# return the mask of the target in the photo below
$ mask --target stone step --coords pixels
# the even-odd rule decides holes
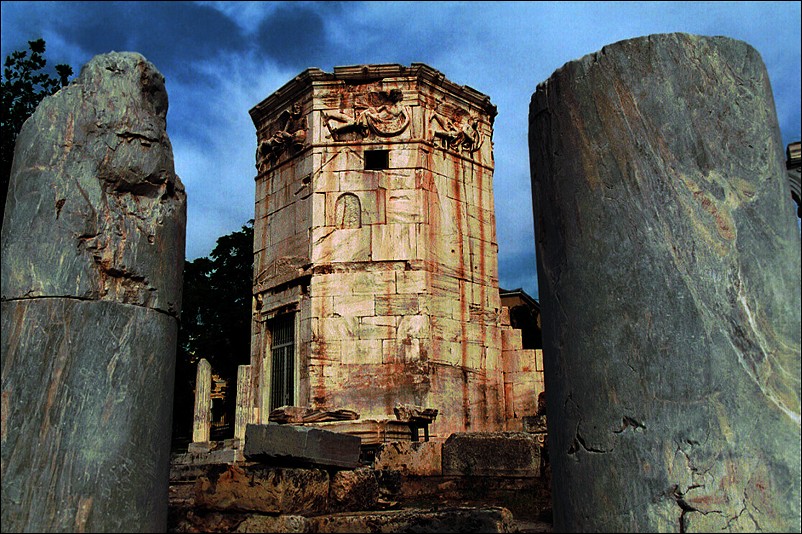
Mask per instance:
[[[503,507],[456,507],[443,509],[408,509],[334,514],[309,518],[312,532],[328,533],[341,532],[371,532],[394,533],[408,532],[451,533],[467,533],[474,532],[491,533],[514,532],[514,520],[511,512]]]

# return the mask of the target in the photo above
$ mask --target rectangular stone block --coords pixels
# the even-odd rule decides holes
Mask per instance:
[[[330,147],[323,147],[322,161],[319,165],[321,174],[327,174],[336,173],[342,169],[358,169],[364,166],[362,154],[349,147]],[[327,131],[324,125],[323,131]]]
[[[502,357],[504,361],[503,369],[505,373],[516,373],[520,372],[529,373],[536,373],[536,353],[534,349],[521,349],[519,350],[506,350],[502,351]]]
[[[283,461],[298,461],[316,465],[353,468],[359,466],[360,439],[356,437],[313,428],[285,425],[260,425],[248,424],[246,430],[244,456],[249,459],[271,459]]]
[[[398,293],[416,293],[420,294],[429,292],[427,283],[428,275],[427,271],[398,271],[396,274],[396,289]]]
[[[433,342],[434,351],[433,349],[432,360],[455,366],[462,366],[465,358],[466,347],[461,342],[445,341],[439,341],[435,339]]]
[[[398,341],[396,345],[397,352],[396,352],[398,361],[406,362],[419,361],[421,354],[421,344],[419,339],[414,339],[406,338]]]
[[[330,361],[334,361],[338,362],[341,360],[342,348],[342,341],[338,340],[318,340],[309,343],[309,351],[310,363],[315,360]]]
[[[324,192],[320,193],[314,193],[311,198],[312,205],[311,212],[311,218],[310,220],[312,228],[327,226],[328,218],[326,197],[327,193]]]
[[[383,179],[380,173],[376,173],[372,171],[353,171],[354,167],[342,167],[339,169],[349,169],[336,171],[339,176],[340,192],[360,193],[367,192],[373,193],[381,187]]]
[[[356,338],[359,325],[359,318],[355,317],[327,317],[318,319],[318,329],[317,333],[322,339],[329,340],[350,340]]]
[[[480,369],[484,368],[484,353],[485,349],[484,345],[470,342],[466,343],[463,342],[464,367],[465,366],[472,369]]]
[[[424,200],[423,191],[415,190],[390,190],[387,194],[387,204],[386,215],[388,224],[398,223],[403,224],[428,223],[428,204]]]
[[[320,228],[313,228],[311,234],[311,261],[320,263],[343,262],[362,262],[370,260],[371,250],[371,226],[351,229],[337,229],[329,226]]]
[[[396,293],[395,280],[395,273],[391,271],[377,271],[373,272],[349,272],[315,275],[310,281],[310,295],[319,297],[328,296],[340,297],[346,295],[366,295],[383,294],[388,295]]]
[[[417,249],[416,226],[413,224],[387,224],[375,226],[371,236],[372,242],[372,260],[379,261],[395,260],[399,261],[417,259]]]
[[[398,320],[397,335],[399,339],[410,338],[423,339],[429,337],[430,331],[430,321],[428,315],[406,315],[400,317]]]
[[[432,334],[435,339],[440,339],[453,342],[459,342],[463,336],[463,329],[464,325],[457,320],[449,317],[435,314],[432,314],[431,324]]]
[[[420,300],[417,295],[398,295],[376,295],[375,300],[375,311],[377,315],[408,315],[417,314],[421,312]]]
[[[273,245],[292,237],[296,234],[295,222],[296,217],[294,204],[288,204],[267,217],[268,227],[269,243]]]
[[[445,276],[442,274],[430,274],[432,294],[433,296],[450,297],[453,301],[453,296],[459,292],[459,284],[458,280],[450,276]]]
[[[488,370],[497,371],[502,370],[500,366],[501,362],[501,355],[500,344],[491,344],[485,347],[485,368]]]
[[[512,387],[512,399],[514,414],[518,418],[537,414],[537,399],[538,395],[542,389],[541,384],[536,373],[532,372],[505,373],[505,386],[509,383]]]
[[[374,299],[366,295],[355,295],[353,296],[344,296],[333,298],[332,308],[334,313],[341,316],[348,316],[365,317],[375,315]]]
[[[371,317],[361,317],[358,330],[358,336],[360,340],[381,339],[392,339],[396,337],[397,321],[396,316],[375,316]]]
[[[405,148],[401,149],[395,149],[390,151],[389,156],[389,167],[392,169],[413,169],[420,166],[418,161],[419,155],[419,151],[413,148]]]
[[[399,441],[380,445],[376,452],[374,466],[375,471],[387,470],[398,471],[403,475],[422,476],[442,476],[442,443],[431,441],[425,442]]]
[[[527,372],[536,372],[536,353],[534,349],[522,349],[519,354],[519,359],[520,371]]]
[[[208,466],[206,475],[198,477],[195,486],[195,506],[212,510],[254,512],[274,514],[317,514],[325,512],[328,506],[329,476],[325,469],[286,468],[260,465],[218,465]],[[282,425],[269,425],[279,427]]]
[[[386,185],[388,189],[424,189],[420,184],[420,180],[417,175],[418,170],[411,172],[408,170],[389,170],[384,173],[386,177]]]
[[[514,388],[512,383],[505,381],[504,384],[505,413],[508,424],[510,420],[514,419],[515,414],[514,409]],[[509,425],[507,430],[510,430]]]
[[[236,387],[236,397],[235,420],[234,436],[236,439],[243,440],[245,435],[245,430],[248,423],[253,423],[252,404],[252,391],[251,382],[252,374],[250,365],[239,365],[238,369]]]
[[[461,316],[461,302],[452,296],[432,296],[421,299],[421,312],[425,313],[439,319],[459,319]]]
[[[359,365],[368,364],[382,364],[382,355],[383,339],[357,339],[343,343],[342,360],[342,364],[355,364]]]
[[[323,172],[315,173],[312,178],[312,188],[315,193],[324,192],[335,192],[340,190],[339,179],[338,173],[329,171],[327,172]]]
[[[535,349],[535,367],[536,371],[542,372],[544,371],[543,356],[543,350],[541,349]]]
[[[511,329],[502,329],[502,350],[508,351],[511,350],[522,350],[522,335],[521,330],[509,328]]]
[[[494,477],[499,476],[536,477],[540,476],[540,448],[534,436],[523,432],[478,432],[474,433],[453,433],[442,446],[442,467],[444,476],[483,476]]]

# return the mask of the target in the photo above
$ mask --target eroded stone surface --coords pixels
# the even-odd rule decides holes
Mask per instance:
[[[17,140],[2,235],[2,298],[67,297],[118,302],[148,307],[177,316],[180,309],[186,216],[186,197],[180,179],[175,175],[171,145],[166,132],[167,95],[162,74],[139,53],[114,53],[97,56],[84,67],[78,77],[55,95],[45,98],[23,127]]]
[[[442,474],[442,442],[423,442],[397,441],[381,445],[377,450],[375,455],[374,468],[378,471],[386,470],[397,471],[403,475],[424,476],[438,476]]]
[[[331,476],[329,492],[329,510],[334,513],[348,511],[371,510],[377,506],[379,494],[378,484],[372,468],[368,467],[364,467],[352,470],[339,470]]]
[[[549,452],[552,465],[555,531],[799,531],[800,523],[800,240],[786,188],[782,146],[768,76],[758,53],[748,44],[727,38],[666,34],[621,41],[562,67],[536,89],[530,109],[530,146],[539,280],[548,389]]]
[[[495,433],[455,433],[442,444],[442,461],[443,475],[538,477],[540,465],[540,447],[534,435],[523,432],[499,432]]]
[[[328,510],[329,476],[325,470],[317,469],[285,468],[250,464],[240,465],[211,465],[206,471],[206,475],[198,478],[195,484],[195,506],[217,510],[289,514],[309,514],[324,513]]]
[[[383,532],[387,533],[402,532],[455,533],[480,532],[513,532],[512,514],[506,508],[487,507],[485,508],[449,508],[438,510],[398,510],[335,514],[310,518],[314,531],[331,533],[338,532]]]
[[[16,147],[2,231],[2,513],[3,531],[164,531],[166,520],[175,347],[181,296],[186,214],[185,195],[180,180],[174,174],[171,146],[165,130],[167,98],[162,75],[138,53],[112,53],[93,58],[70,85],[43,101],[21,129]]]
[[[270,515],[257,515],[253,514],[239,524],[234,532],[243,533],[303,533],[312,532],[311,527],[310,520],[302,516],[292,515],[268,516]]]

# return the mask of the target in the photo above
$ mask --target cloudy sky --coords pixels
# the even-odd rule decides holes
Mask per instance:
[[[533,223],[527,141],[528,102],[537,85],[565,63],[623,39],[656,33],[679,32],[733,37],[750,43],[763,56],[772,84],[784,144],[800,140],[800,2],[383,2],[2,2],[2,58],[27,46],[27,40],[46,39],[48,64],[69,63],[76,72],[95,55],[112,51],[135,51],[144,55],[165,75],[169,99],[168,130],[173,146],[177,171],[188,192],[187,259],[209,255],[218,237],[240,229],[254,214],[255,130],[247,111],[306,68],[317,67],[331,73],[334,66],[373,63],[426,63],[457,84],[470,86],[486,94],[498,108],[494,136],[495,158],[495,194],[501,287],[522,288],[537,297]]]

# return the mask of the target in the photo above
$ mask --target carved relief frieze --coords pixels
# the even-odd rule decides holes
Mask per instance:
[[[393,89],[389,91],[375,91],[368,94],[366,101],[357,101],[349,113],[342,110],[332,110],[322,111],[324,122],[329,132],[328,137],[336,141],[355,140],[345,135],[353,133],[358,137],[364,138],[373,135],[385,138],[397,136],[404,132],[410,124],[411,118],[411,110],[406,106],[402,105],[403,93],[400,89]]]
[[[307,122],[300,105],[296,103],[282,112],[276,120],[267,128],[268,132],[272,132],[267,138],[260,141],[256,153],[256,167],[261,172],[265,166],[274,165],[282,155],[295,153],[305,145],[307,137]]]
[[[434,112],[429,120],[430,132],[430,140],[434,146],[472,157],[480,148],[483,136],[479,133],[479,122],[477,118],[468,114],[455,114],[450,117],[446,114]]]

